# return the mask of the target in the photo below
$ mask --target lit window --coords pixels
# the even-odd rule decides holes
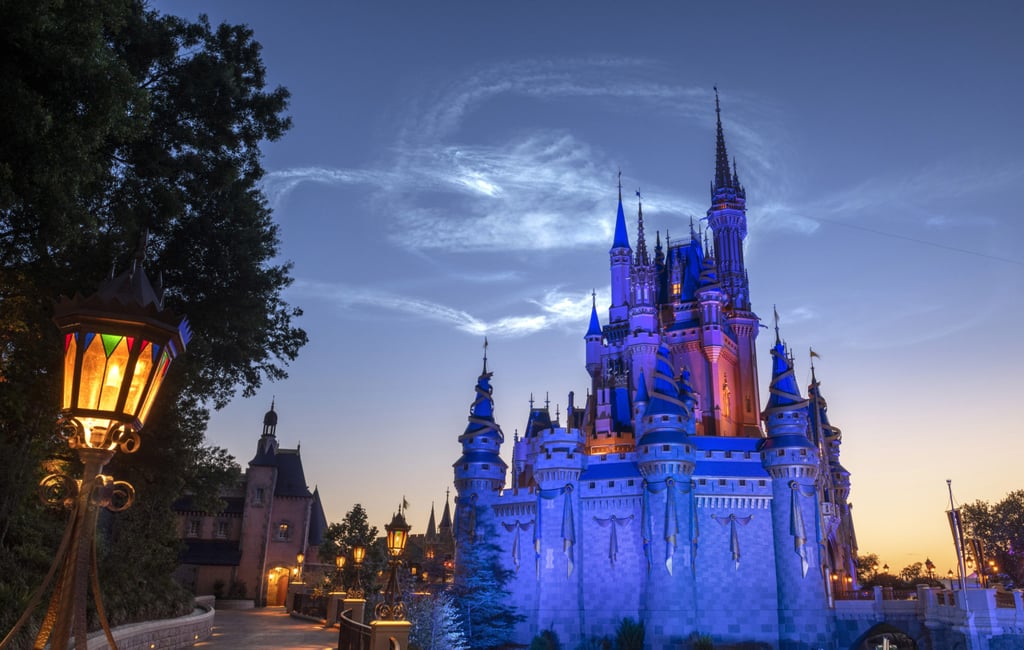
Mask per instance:
[[[277,539],[280,541],[286,541],[289,539],[289,535],[290,529],[289,524],[285,523],[278,524],[277,533]]]

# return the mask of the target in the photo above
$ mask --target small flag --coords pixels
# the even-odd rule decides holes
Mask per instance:
[[[819,354],[812,349],[814,348],[810,348],[810,358],[821,358],[820,354]]]

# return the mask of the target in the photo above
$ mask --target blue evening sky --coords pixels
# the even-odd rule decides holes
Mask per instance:
[[[252,457],[264,413],[276,397],[281,445],[302,447],[308,483],[318,485],[331,522],[359,501],[381,526],[405,495],[414,532],[423,532],[432,503],[442,509],[487,335],[498,421],[508,439],[525,424],[530,395],[564,411],[569,390],[585,396],[584,343],[593,288],[603,324],[608,319],[608,256],[616,204],[616,173],[621,168],[628,213],[635,213],[634,190],[642,189],[647,230],[680,239],[707,208],[714,161],[714,84],[720,88],[727,145],[747,189],[749,234],[746,251],[754,309],[769,326],[775,304],[806,392],[809,347],[821,354],[816,366],[833,422],[844,431],[843,463],[851,472],[860,552],[876,552],[894,569],[931,556],[943,574],[954,562],[945,516],[948,477],[959,501],[996,500],[1020,484],[1023,340],[1024,223],[1018,190],[1023,186],[1024,6],[1014,2],[706,3],[660,2],[250,2],[162,0],[152,7],[178,15],[249,24],[262,45],[270,83],[290,88],[293,130],[265,149],[265,190],[281,228],[282,258],[295,264],[287,301],[304,309],[310,343],[290,369],[291,377],[214,415],[207,438],[246,462]],[[762,398],[767,399],[770,334],[759,337]]]

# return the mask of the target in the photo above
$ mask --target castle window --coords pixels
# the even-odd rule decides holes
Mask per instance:
[[[732,451],[725,451],[724,453],[724,457],[727,458],[732,458]]]
[[[741,480],[743,479],[739,480],[739,486],[746,486],[746,480]]]
[[[228,535],[228,522],[224,520],[220,520],[216,522],[215,537],[220,538],[226,538]]]
[[[662,445],[662,451],[666,452],[670,451],[670,446],[666,444],[664,445]]]
[[[610,480],[608,483],[608,487],[614,487],[615,484],[614,480]]]
[[[800,455],[802,456],[806,456],[807,454],[807,450],[805,449],[801,449],[800,451]]]
[[[490,467],[489,464],[483,464],[482,467],[483,470],[489,470]]]
[[[758,486],[760,487],[764,487],[766,486],[766,482],[764,479],[760,479],[759,481],[758,479]]]
[[[265,489],[261,487],[257,487],[254,494],[253,501],[254,505],[258,506],[262,506],[264,502],[265,493]]]
[[[751,452],[747,451],[745,452],[744,453],[744,459],[750,459],[751,457]]]
[[[700,480],[699,478],[699,485],[703,486],[706,485],[706,479],[701,478]]]
[[[627,481],[627,486],[634,486],[635,481],[631,479]]]
[[[596,488],[596,482],[590,482],[589,484],[589,488],[593,489]]]
[[[782,457],[785,455],[785,450],[783,449],[779,449],[777,452],[777,456]]]
[[[192,519],[188,521],[187,537],[199,537],[201,532],[201,520],[197,519]]]
[[[719,479],[718,481],[718,485],[721,486],[725,486],[728,484],[727,483],[726,479]]]
[[[710,458],[712,457],[712,453],[710,450],[706,450],[708,451],[705,451],[705,456],[706,458]]]
[[[290,534],[290,527],[288,523],[280,523],[277,528],[276,539],[279,541],[288,541]]]

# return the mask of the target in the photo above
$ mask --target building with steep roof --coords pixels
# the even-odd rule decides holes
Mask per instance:
[[[226,508],[217,513],[201,511],[191,496],[180,499],[173,505],[178,515],[180,535],[185,547],[175,576],[196,594],[220,593],[253,600],[259,605],[284,605],[288,583],[298,574],[297,555],[303,553],[305,565],[315,565],[327,523],[318,490],[309,491],[306,481],[299,449],[280,449],[276,434],[278,416],[273,404],[263,419],[263,428],[256,451],[240,483],[220,496]]]
[[[453,465],[456,491],[456,566],[486,518],[506,567],[513,572],[510,597],[523,618],[514,641],[525,644],[542,630],[553,630],[567,648],[589,638],[611,635],[625,616],[644,622],[650,649],[676,647],[692,634],[706,634],[724,643],[756,642],[774,647],[833,648],[836,628],[833,606],[837,591],[856,589],[856,545],[849,497],[850,475],[839,462],[841,434],[827,419],[820,385],[815,377],[805,399],[793,375],[794,360],[777,333],[771,352],[773,371],[767,404],[761,409],[755,344],[761,322],[752,307],[742,245],[747,233],[745,189],[728,157],[716,91],[716,153],[706,232],[691,230],[681,242],[657,233],[652,256],[647,247],[641,197],[637,191],[636,248],[631,246],[620,186],[610,258],[611,303],[603,326],[594,300],[584,340],[589,389],[580,405],[570,393],[564,416],[531,402],[523,433],[512,440],[511,466],[501,458],[504,434],[496,419],[486,354],[465,431],[458,438],[463,453]]]

